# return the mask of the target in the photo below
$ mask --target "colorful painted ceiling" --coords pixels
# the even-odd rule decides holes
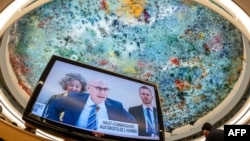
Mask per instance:
[[[53,54],[112,71],[133,77],[157,83],[160,90],[164,123],[166,130],[171,130],[191,123],[202,117],[217,106],[227,96],[234,86],[238,79],[242,68],[243,45],[240,31],[233,25],[223,17],[209,9],[199,4],[186,0],[100,0],[93,1],[88,0],[55,0],[29,13],[17,21],[11,28],[9,47],[9,55],[13,70],[18,80],[19,84],[30,96],[34,87],[50,58]]]

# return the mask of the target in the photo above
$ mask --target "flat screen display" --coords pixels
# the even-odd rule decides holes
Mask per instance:
[[[155,141],[164,140],[164,133],[161,109],[157,84],[123,75],[71,60],[54,55],[50,60],[40,78],[37,85],[32,94],[23,114],[23,120],[30,125],[39,129],[64,138],[70,138],[80,140],[84,139],[101,140],[153,140]]]

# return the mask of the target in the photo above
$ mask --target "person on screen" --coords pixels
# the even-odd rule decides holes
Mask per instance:
[[[69,92],[82,92],[86,91],[86,88],[87,82],[83,76],[81,74],[77,73],[67,73],[61,80],[59,83],[64,91],[62,94],[59,94],[51,96],[47,103],[45,107],[45,109],[43,113],[43,117],[47,117],[49,115],[47,115],[48,113],[47,112],[50,107],[50,104],[55,100],[62,97],[66,96],[68,93]],[[62,121],[62,118],[64,114],[63,111],[60,115],[60,121]]]
[[[87,90],[89,93],[84,92],[80,94],[76,92],[71,92],[65,97],[58,99],[51,104],[51,108],[48,111],[48,119],[59,121],[58,115],[63,111],[65,112],[63,119],[63,123],[73,125],[78,127],[92,130],[96,130],[97,126],[97,119],[102,119],[118,121],[132,123],[136,123],[135,119],[129,112],[125,110],[121,102],[108,98],[109,91],[110,89],[107,82],[104,80],[98,79],[94,79],[89,82],[87,86]],[[92,122],[90,122],[91,116],[92,118]],[[94,114],[91,112],[94,111]]]
[[[205,123],[204,123],[201,129],[203,134],[205,137],[205,141],[224,141],[224,131],[221,129],[217,129],[213,128],[212,124],[208,122],[207,122]]]
[[[129,113],[131,113],[135,118],[138,124],[139,128],[139,136],[149,136],[154,137],[158,136],[159,132],[158,131],[158,121],[156,108],[153,105],[153,96],[151,90],[146,86],[141,86],[139,89],[139,97],[141,98],[142,104],[137,106],[131,107],[129,109]]]

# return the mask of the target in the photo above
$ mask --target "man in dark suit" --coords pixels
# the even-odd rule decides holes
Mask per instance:
[[[64,111],[64,116],[62,119],[62,123],[73,125],[81,128],[85,128],[93,130],[96,130],[97,120],[91,122],[91,128],[89,128],[89,124],[90,116],[93,115],[92,118],[95,117],[95,119],[102,119],[119,121],[123,122],[136,123],[135,118],[129,113],[125,110],[122,104],[118,101],[108,98],[109,88],[108,83],[105,81],[100,79],[96,79],[89,82],[87,86],[88,93],[82,93],[80,94],[76,92],[70,92],[67,96],[60,98],[53,102],[48,110],[48,116],[47,118],[52,120],[59,121],[60,113]],[[94,114],[91,114],[91,110],[92,112],[95,106]]]
[[[201,129],[203,134],[205,137],[206,138],[205,141],[224,141],[224,130],[220,129],[217,129],[213,127],[211,123],[207,122],[205,123],[204,123]]]
[[[153,98],[153,96],[151,91],[148,87],[144,86],[143,86],[139,88],[139,95],[141,99],[142,103],[141,105],[132,107],[129,108],[129,112],[134,116],[138,124],[139,130],[139,135],[142,136],[149,136],[154,137],[159,135],[157,116],[157,112],[155,107],[153,107],[153,102],[152,104]]]

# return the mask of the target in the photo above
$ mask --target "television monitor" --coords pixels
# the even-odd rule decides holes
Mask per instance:
[[[59,137],[80,140],[86,139],[91,140],[117,140],[160,141],[164,141],[164,129],[158,89],[157,84],[147,81],[130,77],[117,73],[89,65],[54,55],[53,55],[47,65],[36,85],[24,111],[22,118],[27,124],[31,126]],[[144,131],[148,131],[149,124],[146,124],[147,119],[143,116],[136,118],[129,109],[134,106],[141,105],[142,101],[139,95],[139,88],[142,86],[146,86],[152,92],[153,105],[156,109],[154,115],[153,121],[155,129],[153,134],[148,135],[141,133]],[[99,115],[95,116],[95,129],[90,129],[86,126],[89,114],[83,112],[88,102],[81,96],[88,97],[94,101],[91,95],[90,86],[100,92],[108,92],[107,97],[103,105],[98,107],[97,114],[100,107],[103,108],[100,112],[105,113],[103,117]],[[62,96],[59,96],[60,93],[66,93],[60,82],[65,75],[72,73],[80,74],[86,81],[86,89],[82,92],[68,92]],[[109,85],[102,88],[97,86],[93,86],[93,80],[104,80]],[[145,114],[146,113],[137,109],[134,113],[141,113]],[[118,120],[118,118],[112,118],[112,116],[127,119],[125,120]],[[53,102],[48,102],[51,98]],[[115,113],[112,115],[111,111]]]

